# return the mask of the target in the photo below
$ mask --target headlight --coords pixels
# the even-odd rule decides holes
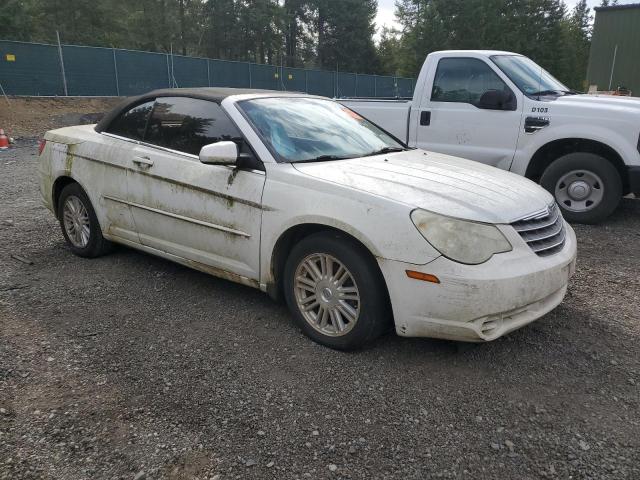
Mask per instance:
[[[512,246],[496,226],[457,219],[422,210],[416,209],[411,214],[412,221],[425,239],[444,256],[459,263],[470,264],[480,264],[490,259],[494,254],[511,251]]]

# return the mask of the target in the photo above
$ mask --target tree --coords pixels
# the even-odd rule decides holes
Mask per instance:
[[[375,31],[375,18],[377,10],[377,0],[343,0],[339,2],[331,0],[315,0],[311,3],[315,11],[315,30],[317,34],[317,64],[322,68],[358,72],[376,71],[377,67],[376,51],[373,39]]]
[[[240,53],[238,57],[253,61],[257,63],[264,63],[268,60],[272,61],[274,51],[281,51],[282,45],[280,40],[281,20],[278,2],[273,0],[246,0],[238,3],[238,28],[242,35]]]
[[[573,88],[582,88],[588,59],[592,20],[585,0],[580,0],[572,11],[568,13],[562,0],[396,0],[396,16],[401,26],[400,32],[383,28],[378,46],[373,42],[377,0],[142,0],[136,2],[115,0],[4,0],[8,6],[0,10],[0,38],[56,43],[56,29],[64,43],[137,49],[164,52],[174,51],[186,55],[277,64],[283,63],[291,67],[318,67],[332,70],[416,76],[428,52],[444,49],[493,49],[514,51],[529,56]],[[616,4],[616,0],[604,0],[603,5]]]
[[[36,0],[29,2],[32,24],[30,39],[55,43],[57,30],[65,43],[83,45],[108,45],[119,42],[125,33],[124,25],[121,20],[122,3],[117,1],[103,2],[95,2],[91,0],[53,0],[49,1]]]
[[[401,53],[401,47],[400,32],[392,28],[383,27],[381,33],[380,41],[377,47],[377,55],[380,66],[379,73],[383,75],[398,75],[400,70],[399,60]]]
[[[585,80],[589,56],[591,33],[592,35],[592,18],[586,0],[580,0],[576,5],[567,21],[567,48],[572,54],[569,59],[569,71],[566,76],[565,80],[570,87],[579,90],[586,90]]]
[[[7,0],[3,8],[0,8],[0,38],[4,39],[21,40],[29,40],[31,36],[30,34],[33,27],[32,17],[33,7],[32,2],[28,2],[17,0]]]
[[[204,7],[204,12],[206,17],[205,24],[205,29],[206,43],[205,54],[212,58],[232,59],[235,55],[236,49],[236,42],[238,37],[237,24],[238,13],[237,8],[237,4],[232,0],[209,0]]]
[[[491,49],[513,51],[530,57],[559,78],[573,86],[579,84],[576,72],[581,76],[586,69],[585,52],[588,56],[588,33],[584,42],[590,19],[583,17],[585,5],[581,6],[569,16],[562,0],[396,0],[396,16],[402,27],[399,66],[400,73],[407,76],[416,76],[426,55],[433,51],[445,49]]]
[[[304,61],[304,52],[308,50],[308,46],[310,42],[309,36],[305,31],[308,25],[309,19],[311,12],[309,8],[309,2],[306,0],[284,0],[282,12],[282,17],[283,29],[285,37],[285,62],[287,66],[292,67],[301,66]]]
[[[450,31],[446,30],[450,27],[440,12],[445,2],[437,0],[398,0],[396,4],[396,13],[399,23],[403,26],[401,46],[400,71],[405,76],[416,76],[424,60],[425,55],[433,51],[450,48],[451,43],[449,39]]]

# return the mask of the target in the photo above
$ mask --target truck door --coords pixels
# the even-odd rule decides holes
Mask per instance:
[[[516,148],[520,127],[522,108],[522,100],[491,67],[481,59],[468,57],[446,57],[439,60],[433,80],[431,91],[427,90],[419,107],[416,141],[418,147],[425,149],[470,159],[501,168],[509,170]]]

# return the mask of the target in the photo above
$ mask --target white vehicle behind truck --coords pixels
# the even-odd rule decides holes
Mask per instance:
[[[417,80],[413,100],[341,99],[342,103],[388,131],[411,146],[470,159],[517,173],[538,182],[554,195],[567,220],[582,223],[598,223],[614,211],[623,195],[630,193],[640,194],[640,100],[620,97],[585,95],[572,91],[527,57],[509,52],[469,50],[435,52],[427,56]]]

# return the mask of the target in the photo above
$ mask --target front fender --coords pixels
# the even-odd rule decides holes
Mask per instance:
[[[520,143],[521,147],[516,153],[511,169],[514,173],[525,175],[529,163],[539,149],[552,142],[561,140],[574,139],[579,139],[595,141],[606,145],[618,153],[626,165],[640,165],[640,154],[637,150],[637,146],[632,143],[624,136],[618,132],[606,126],[601,126],[584,123],[560,125],[554,125],[554,117],[550,126],[532,134],[522,133],[523,139]]]
[[[274,242],[274,246],[278,239],[287,231],[295,227],[305,225],[321,225],[342,231],[357,239],[361,243],[376,257],[384,257],[375,241],[361,231],[343,221],[323,215],[304,215],[290,218],[289,220],[281,224],[281,233]]]
[[[267,165],[267,179],[263,196],[263,211],[261,235],[261,283],[268,284],[274,249],[279,238],[292,227],[305,224],[324,225],[344,232],[359,240],[375,257],[415,264],[427,264],[440,255],[422,236],[412,222],[410,216],[411,206],[305,175],[286,165]]]

